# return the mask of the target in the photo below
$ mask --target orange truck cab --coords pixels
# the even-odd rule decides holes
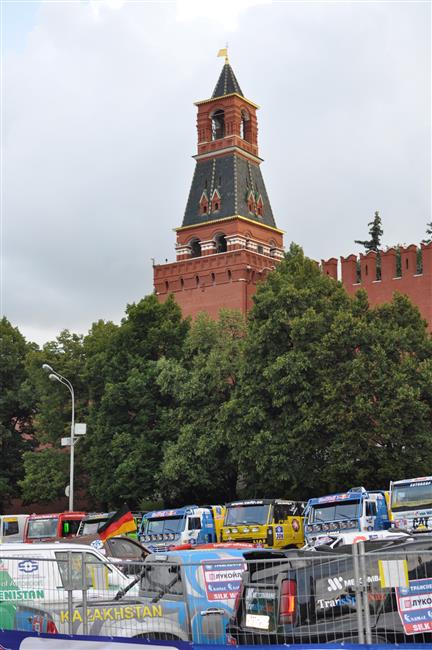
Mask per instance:
[[[30,543],[52,540],[59,538],[64,538],[76,536],[80,523],[87,513],[83,512],[70,511],[72,512],[67,512],[48,514],[33,514],[29,516],[25,525],[23,542]]]

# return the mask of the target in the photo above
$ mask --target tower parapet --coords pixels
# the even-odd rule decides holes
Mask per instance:
[[[345,288],[350,294],[354,294],[359,288],[364,288],[367,292],[371,306],[391,301],[395,292],[406,294],[419,309],[423,318],[427,321],[432,331],[432,242],[428,244],[421,243],[420,248],[413,244],[396,248],[391,248],[377,252],[373,251],[357,256],[353,254],[340,258],[340,276],[338,272],[336,257],[321,261],[322,272],[336,280],[340,280]]]

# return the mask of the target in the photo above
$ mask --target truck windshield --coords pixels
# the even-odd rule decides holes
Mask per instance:
[[[106,523],[107,519],[103,519],[83,522],[82,526],[80,527],[79,534],[82,535],[86,535],[93,534],[97,533],[99,529],[102,525]]]
[[[171,517],[143,519],[144,525],[144,534],[148,535],[163,534],[173,534],[183,532],[186,520],[184,516],[171,516]]]
[[[392,486],[391,503],[392,511],[396,512],[405,511],[418,508],[432,507],[432,480],[424,480],[426,481],[409,482]]]
[[[28,528],[27,537],[30,539],[37,539],[42,538],[57,537],[57,531],[58,519],[56,516],[55,518],[33,519],[29,519],[28,524]]]
[[[260,505],[253,504],[249,505],[239,504],[228,506],[224,526],[230,526],[242,524],[254,524],[263,525],[267,523],[270,504],[258,504]]]
[[[326,522],[332,522],[338,520],[351,519],[359,517],[359,507],[360,501],[356,500],[354,501],[349,501],[330,503],[316,505],[311,507],[311,509],[308,520],[309,523]]]

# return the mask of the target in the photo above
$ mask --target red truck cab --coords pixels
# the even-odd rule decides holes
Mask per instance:
[[[48,514],[33,514],[29,516],[25,525],[23,541],[27,543],[39,542],[68,537],[72,537],[76,535],[81,521],[87,513],[72,511],[70,512]]]

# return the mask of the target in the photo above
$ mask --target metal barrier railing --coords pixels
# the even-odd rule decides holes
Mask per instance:
[[[191,641],[201,643],[259,644],[352,642],[363,643],[432,642],[432,544],[416,544],[370,551],[360,542],[343,554],[335,551],[291,551],[284,553],[254,552],[245,559],[240,556],[208,559],[191,563],[184,562],[181,554],[151,556],[144,562],[116,562],[99,555],[89,547],[88,551],[55,549],[49,558],[41,550],[28,557],[15,550],[0,549],[0,629],[31,630],[42,632]]]

